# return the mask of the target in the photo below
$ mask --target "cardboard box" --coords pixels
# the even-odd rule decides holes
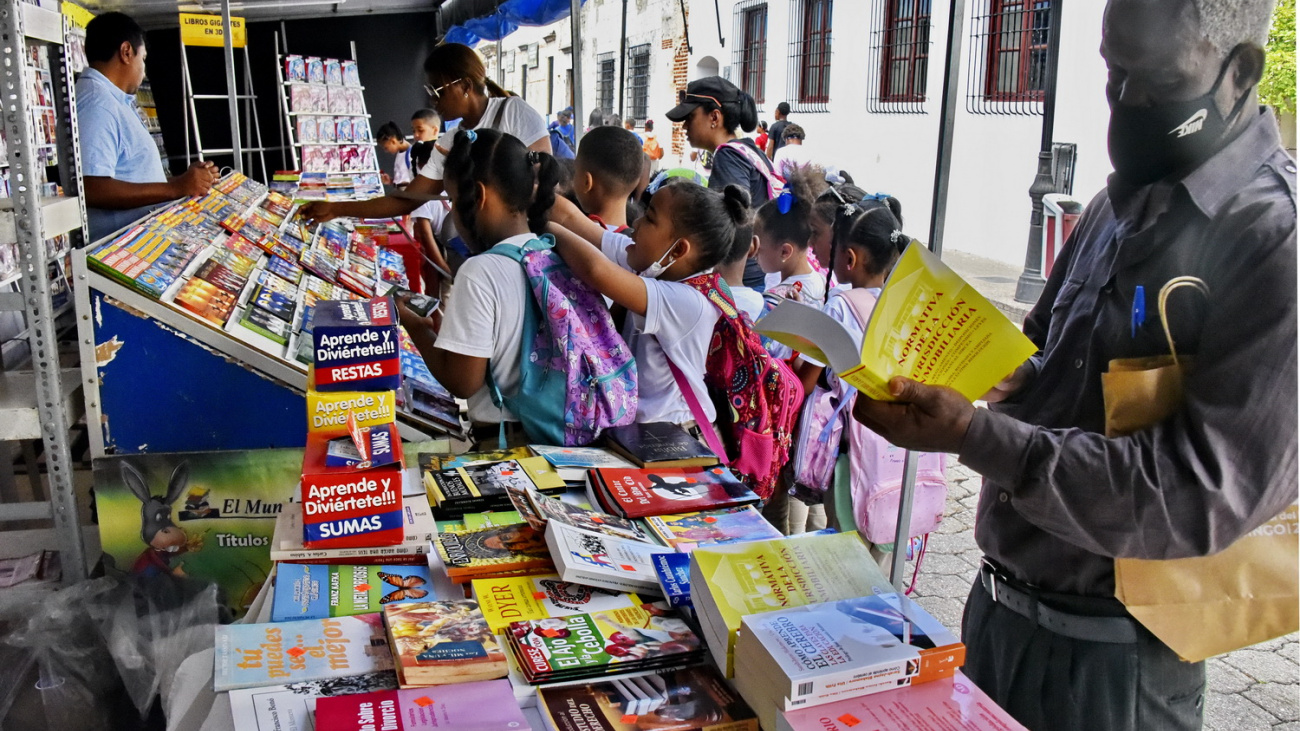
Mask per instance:
[[[395,391],[361,392],[345,391],[325,392],[309,389],[307,393],[307,404],[308,432],[334,436],[346,435],[348,431],[347,421],[349,413],[353,414],[357,425],[361,427],[375,427],[394,423],[396,415]]]
[[[320,392],[354,391],[395,391],[400,385],[400,363],[396,304],[391,298],[384,297],[363,301],[322,301],[317,303],[313,317],[314,366],[312,370],[312,385]]]
[[[402,511],[402,474],[404,466],[399,439],[391,445],[397,456],[396,461],[383,465],[364,468],[354,467],[332,467],[327,464],[330,437],[320,434],[308,434],[301,480],[301,500],[303,504],[304,545],[309,548],[383,546],[400,544],[404,538]]]

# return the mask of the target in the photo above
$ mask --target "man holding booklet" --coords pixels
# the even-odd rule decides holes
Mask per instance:
[[[951,453],[984,476],[975,536],[987,559],[967,603],[962,639],[969,649],[964,673],[1031,729],[1199,729],[1202,722],[1205,664],[1185,662],[1116,600],[1116,559],[1173,559],[1217,554],[1275,516],[1297,498],[1296,234],[1295,165],[1281,147],[1273,113],[1259,106],[1255,87],[1261,78],[1273,0],[1111,0],[1105,12],[1101,52],[1108,66],[1109,154],[1116,171],[1103,191],[1090,203],[1023,329],[1039,351],[985,397],[992,409],[977,409],[956,390],[896,378],[889,384],[893,402],[859,396],[854,416],[899,447]],[[1120,423],[1112,378],[1124,359],[1169,355],[1173,346],[1176,392],[1168,410],[1125,428]]]

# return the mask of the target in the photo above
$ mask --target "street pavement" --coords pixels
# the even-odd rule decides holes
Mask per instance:
[[[1241,650],[1208,661],[1205,724],[1206,731],[1255,731],[1259,729],[1280,729],[1300,731],[1300,636],[1293,635]],[[920,604],[946,626],[955,630],[960,627],[964,603],[973,582],[981,554],[976,545],[973,530],[981,478],[954,460],[949,470],[949,493],[945,520],[931,537],[918,582],[915,595]]]

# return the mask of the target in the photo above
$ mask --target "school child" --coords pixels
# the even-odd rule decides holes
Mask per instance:
[[[842,286],[830,294],[823,311],[845,327],[849,334],[860,344],[867,321],[889,273],[910,240],[902,231],[902,211],[900,202],[887,194],[865,195],[854,186],[841,186],[836,192],[844,202],[835,209],[836,221],[830,255],[835,276]],[[801,355],[794,367],[811,399],[832,397],[836,403],[853,398],[852,390],[819,362]],[[810,485],[801,483],[793,474],[790,501],[792,517],[806,505],[810,517],[822,511],[822,520],[838,526],[838,519],[852,523],[852,516],[834,516],[831,484]],[[803,450],[827,448],[819,440],[818,429],[800,428],[800,437],[795,446],[795,454],[800,455]],[[841,418],[850,419],[851,407],[851,402],[839,412]],[[815,405],[810,403],[804,410],[803,418],[808,419]],[[825,390],[814,391],[813,385],[821,382]],[[790,464],[799,465],[801,460],[796,459]],[[847,430],[843,434],[847,446]]]
[[[527,443],[516,416],[494,405],[488,386],[489,376],[503,394],[516,392],[520,381],[520,358],[525,309],[531,294],[520,263],[506,257],[481,254],[501,242],[523,245],[545,232],[547,213],[554,203],[558,169],[551,155],[529,151],[517,138],[492,130],[459,130],[446,160],[446,179],[456,230],[475,254],[461,265],[439,332],[435,335],[431,322],[402,307],[402,320],[434,377],[456,396],[467,399],[476,442],[495,446],[501,420],[515,423],[506,433],[512,444]]]
[[[748,216],[746,221],[736,226],[736,236],[728,255],[716,268],[730,289],[737,307],[749,316],[751,324],[757,321],[764,311],[764,299],[763,294],[743,284],[744,272],[747,261],[755,255],[759,243],[753,232],[753,223],[752,216]]]
[[[441,243],[454,233],[451,223],[450,206],[445,200],[428,201],[411,213],[412,233],[425,256],[425,266],[421,267],[425,293],[435,296],[443,296],[442,285],[445,279],[451,275],[452,269],[445,256]],[[434,144],[433,140],[420,140],[411,146],[411,161],[419,168],[430,158]],[[417,141],[421,132],[417,131]]]
[[[401,130],[395,123],[390,121],[381,126],[375,133],[376,142],[383,151],[394,156],[394,169],[388,181],[397,186],[403,186],[411,181],[413,177],[412,173],[410,145]]]
[[[792,176],[781,194],[758,209],[755,216],[755,232],[760,241],[756,259],[766,275],[766,294],[775,306],[781,297],[803,302],[821,303],[825,296],[825,277],[815,270],[809,261],[809,250],[815,195],[814,181],[819,174],[804,169]]]
[[[592,220],[610,230],[624,232],[628,229],[627,207],[630,198],[642,180],[644,154],[640,143],[631,132],[616,126],[602,126],[591,130],[581,139],[575,160],[573,189],[580,205]]]
[[[709,271],[729,255],[736,239],[736,229],[745,223],[749,204],[748,195],[738,186],[730,186],[720,193],[684,180],[661,188],[652,198],[644,215],[636,222],[631,236],[607,230],[561,200],[552,210],[552,232],[556,234],[557,248],[576,276],[629,311],[623,334],[637,361],[639,397],[637,422],[667,422],[681,424],[698,437],[717,420],[704,380],[706,358],[719,311],[701,292],[683,281]],[[674,374],[674,366],[692,392],[709,424],[697,424]]]
[[[441,132],[441,121],[436,111],[430,108],[423,108],[416,111],[411,118],[411,122],[413,137],[417,142],[436,142]],[[418,170],[422,164],[412,168]]]

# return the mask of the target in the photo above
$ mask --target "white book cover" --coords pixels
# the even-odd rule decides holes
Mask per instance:
[[[559,574],[565,580],[599,587],[647,592],[658,596],[660,591],[653,563],[653,554],[664,551],[663,547],[654,544],[625,539],[584,530],[550,520],[546,529],[546,540]]]
[[[244,731],[315,731],[315,700],[321,697],[364,693],[383,690],[396,690],[398,686],[396,674],[388,671],[346,677],[254,688],[238,689],[229,692],[234,728]]]

